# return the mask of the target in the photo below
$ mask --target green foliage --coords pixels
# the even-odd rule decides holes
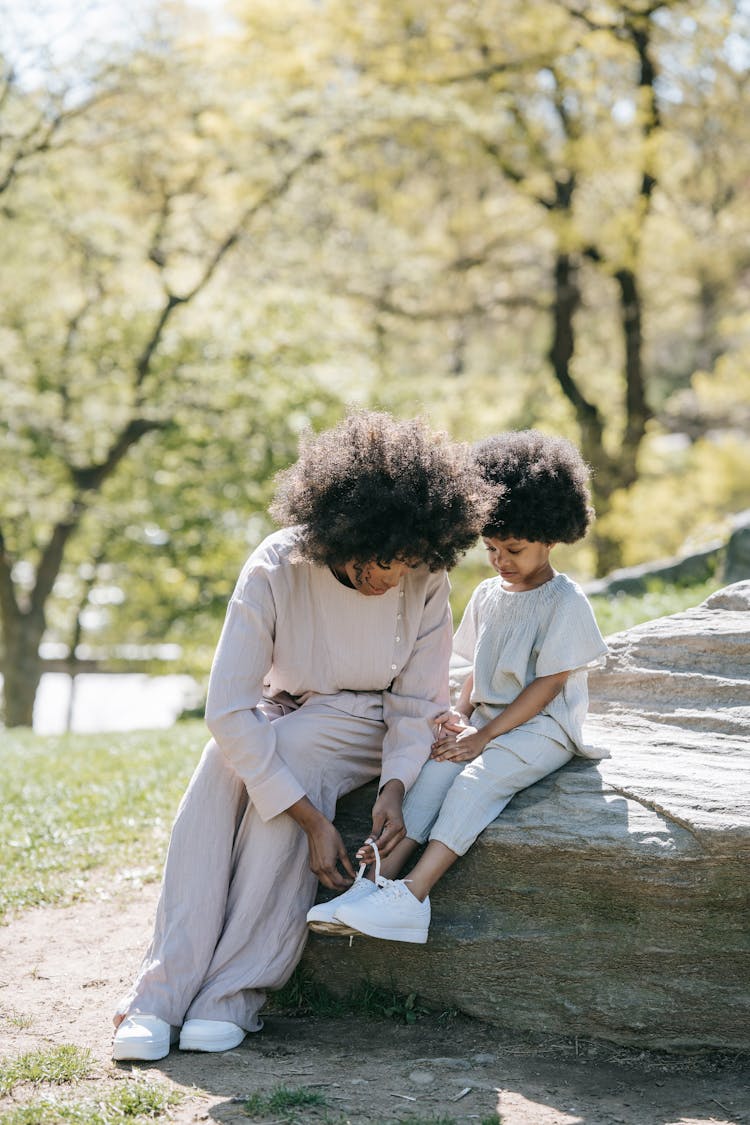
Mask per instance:
[[[0,1125],[59,1125],[64,1122],[73,1125],[122,1125],[123,1120],[137,1125],[160,1117],[181,1100],[181,1094],[163,1085],[135,1078],[120,1084],[112,1091],[94,1100],[68,1101],[46,1097],[18,1105],[4,1112],[0,1111]]]
[[[720,583],[715,577],[699,584],[683,586],[665,584],[656,580],[649,581],[646,591],[639,595],[626,594],[621,592],[605,596],[594,596],[590,599],[600,629],[604,636],[630,628],[645,621],[680,612],[698,605],[720,587]]]
[[[621,543],[623,565],[630,566],[689,552],[726,537],[730,513],[750,507],[750,448],[745,437],[726,433],[721,438],[707,437],[688,445],[679,442],[676,449],[655,436],[646,443],[641,458],[641,477],[630,489],[617,491],[612,497],[609,512],[597,522],[597,529],[611,535]]]
[[[84,641],[109,656],[123,645],[175,644],[187,669],[205,673],[231,585],[246,552],[270,528],[265,512],[275,471],[293,459],[300,427],[328,425],[349,402],[420,414],[464,441],[501,429],[538,425],[588,445],[600,512],[598,532],[575,558],[577,575],[593,575],[608,551],[626,564],[669,555],[722,529],[728,512],[748,505],[747,274],[743,236],[750,204],[742,156],[748,147],[740,47],[748,38],[747,11],[729,0],[702,7],[680,2],[639,14],[604,2],[593,21],[555,0],[393,5],[387,0],[331,0],[322,12],[299,0],[282,6],[238,0],[230,29],[197,19],[191,5],[154,6],[154,30],[117,46],[87,46],[73,68],[54,70],[55,52],[15,49],[36,76],[32,84],[7,71],[0,136],[0,309],[0,477],[2,613],[43,591],[48,640],[69,647],[81,621]],[[633,320],[617,285],[624,270],[636,280],[643,326],[639,355],[650,422],[631,487],[623,487],[643,431],[623,374],[622,324]],[[575,307],[567,383],[550,370],[558,266],[564,258]],[[37,641],[29,616],[4,628],[6,647],[21,633]],[[457,613],[474,582],[456,573]],[[673,437],[691,447],[677,456],[663,452]]]
[[[167,731],[52,737],[44,738],[26,733],[6,732],[0,763],[0,804],[4,810],[0,826],[0,867],[3,871],[0,917],[11,910],[49,902],[64,902],[97,893],[112,877],[117,883],[158,878],[173,816],[206,737],[202,724],[186,723]],[[132,866],[122,864],[126,855],[133,856]]]
[[[88,1049],[81,1049],[72,1045],[63,1045],[58,1047],[30,1052],[13,1059],[0,1061],[0,1094],[8,1094],[20,1083],[48,1083],[57,1085],[68,1084],[89,1076],[93,1068],[91,1053]]]
[[[278,1086],[268,1094],[257,1092],[245,1101],[243,1107],[246,1114],[251,1117],[262,1117],[270,1115],[276,1116],[281,1114],[281,1119],[288,1122],[293,1122],[297,1119],[296,1110],[301,1108],[318,1107],[325,1105],[325,1100],[320,1093],[303,1088],[290,1088],[283,1086]]]

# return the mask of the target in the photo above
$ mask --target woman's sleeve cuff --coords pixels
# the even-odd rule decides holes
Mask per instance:
[[[307,794],[290,771],[282,767],[261,783],[248,787],[248,793],[262,820],[266,822],[287,809]]]

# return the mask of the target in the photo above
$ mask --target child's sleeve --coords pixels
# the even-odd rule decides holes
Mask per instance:
[[[591,606],[581,589],[575,589],[555,610],[537,652],[536,671],[537,677],[584,668],[606,654],[608,649],[599,629]]]
[[[481,586],[475,589],[467,605],[460,623],[454,635],[453,642],[453,654],[473,666],[473,663],[477,637],[477,604],[480,593]]]

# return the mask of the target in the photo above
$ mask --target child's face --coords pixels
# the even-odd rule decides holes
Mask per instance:
[[[533,589],[547,582],[555,575],[549,561],[550,551],[554,545],[514,538],[501,539],[497,538],[483,538],[490,564],[501,577],[504,588],[517,592]]]

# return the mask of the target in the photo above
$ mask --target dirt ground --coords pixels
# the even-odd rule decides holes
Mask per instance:
[[[243,1103],[252,1094],[280,1087],[314,1090],[326,1100],[322,1107],[296,1110],[295,1121],[327,1125],[400,1122],[484,1122],[496,1112],[506,1125],[750,1125],[750,1070],[747,1057],[711,1054],[677,1058],[635,1051],[599,1042],[528,1038],[462,1018],[425,1016],[413,1025],[351,1017],[332,1019],[271,1015],[261,1033],[248,1037],[240,1048],[217,1056],[174,1052],[155,1064],[113,1064],[110,1059],[111,1015],[117,998],[132,977],[148,935],[158,890],[152,884],[106,900],[27,912],[0,931],[0,1057],[14,1057],[27,1051],[64,1044],[90,1048],[95,1062],[95,1073],[73,1092],[82,1099],[97,1095],[137,1073],[175,1086],[184,1097],[168,1118],[178,1125],[204,1121],[232,1125],[249,1122]],[[35,1091],[21,1085],[0,1102],[0,1113],[32,1097]],[[279,1112],[255,1120],[280,1123],[288,1120]]]

